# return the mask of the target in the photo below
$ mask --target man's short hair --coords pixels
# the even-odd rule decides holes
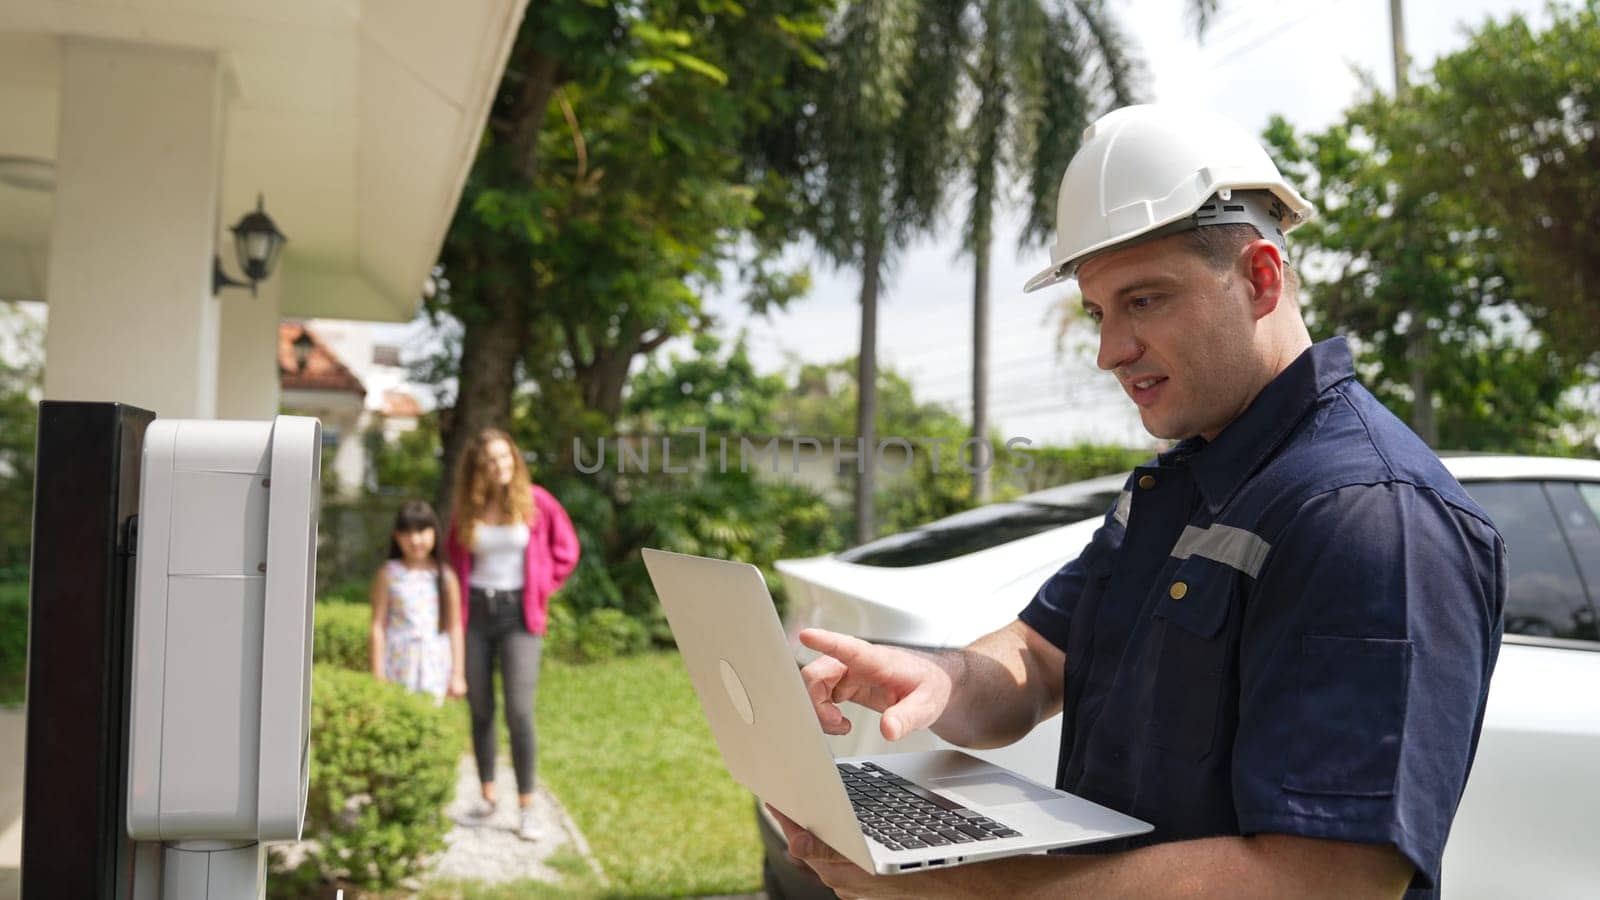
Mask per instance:
[[[1208,264],[1213,270],[1221,271],[1235,262],[1241,249],[1248,244],[1263,237],[1254,226],[1246,224],[1224,224],[1193,228],[1181,233],[1185,246]],[[1284,259],[1284,273],[1285,289],[1293,301],[1298,301],[1300,283],[1297,271]]]

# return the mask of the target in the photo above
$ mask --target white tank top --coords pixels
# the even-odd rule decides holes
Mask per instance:
[[[474,529],[473,558],[469,581],[471,587],[501,590],[515,590],[523,587],[525,578],[525,555],[530,533],[526,523],[516,523],[508,525],[490,525],[479,522]]]

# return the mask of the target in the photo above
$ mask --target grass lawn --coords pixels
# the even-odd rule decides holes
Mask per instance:
[[[727,774],[683,666],[676,652],[662,652],[583,666],[546,661],[538,690],[537,715],[540,773],[580,828],[610,882],[606,896],[635,897],[695,896],[759,891],[761,853],[752,797]]]

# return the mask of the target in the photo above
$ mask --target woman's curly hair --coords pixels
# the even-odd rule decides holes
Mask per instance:
[[[526,522],[531,528],[536,513],[531,500],[531,480],[520,451],[507,433],[494,427],[481,431],[474,437],[460,460],[455,486],[453,519],[459,544],[470,550],[473,545],[475,527],[492,501],[519,521]],[[503,440],[510,447],[515,464],[510,484],[500,485],[495,477],[487,449],[495,440]]]

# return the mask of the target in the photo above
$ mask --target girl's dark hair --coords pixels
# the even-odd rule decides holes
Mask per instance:
[[[441,633],[446,630],[447,616],[447,600],[444,588],[445,569],[448,564],[443,552],[444,540],[437,517],[433,509],[427,502],[420,500],[409,500],[402,504],[397,511],[390,537],[388,559],[393,560],[403,559],[404,555],[393,533],[408,533],[431,529],[435,532],[435,542],[431,556],[436,568],[436,590],[439,604],[438,627]]]

